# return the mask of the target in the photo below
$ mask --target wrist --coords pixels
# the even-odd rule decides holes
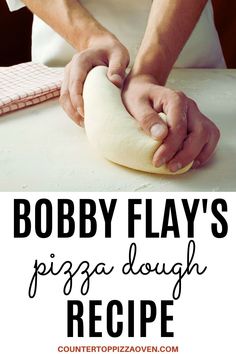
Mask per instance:
[[[167,79],[172,68],[173,64],[172,56],[168,47],[165,42],[161,36],[156,36],[150,39],[145,36],[140,47],[136,58],[134,63],[133,70],[135,73],[151,75],[158,81],[160,85],[165,85]]]
[[[156,79],[152,74],[147,74],[139,72],[134,72],[132,68],[131,70],[127,76],[125,80],[125,87],[127,87],[132,81],[132,83],[135,82],[147,83],[156,85],[160,85],[158,81]]]
[[[133,65],[132,72],[133,75],[148,75],[153,77],[157,81],[159,85],[165,85],[166,81],[168,77],[172,67],[172,63],[170,63],[168,54],[166,50],[160,46],[151,45],[147,48],[143,48],[141,47]]]
[[[102,47],[107,46],[111,47],[117,45],[117,44],[121,45],[121,44],[117,38],[110,32],[104,28],[97,28],[92,31],[88,38],[87,43],[87,48],[98,47]]]
[[[93,47],[102,43],[103,39],[109,38],[111,36],[109,32],[101,25],[95,21],[89,21],[89,22],[82,24],[77,28],[75,27],[73,33],[73,39],[74,47],[80,52],[89,48]]]

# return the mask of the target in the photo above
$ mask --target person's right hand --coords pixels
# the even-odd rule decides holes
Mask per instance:
[[[81,126],[83,126],[83,117],[84,113],[83,104],[83,86],[86,78],[90,70],[96,66],[103,65],[108,67],[108,71],[107,75],[109,80],[118,87],[122,87],[125,76],[125,70],[129,63],[129,54],[127,49],[119,41],[116,37],[110,34],[108,34],[94,40],[89,48],[81,52],[74,55],[70,63],[65,67],[64,78],[61,89],[60,98],[60,103],[65,111],[75,122]]]
[[[197,168],[202,166],[212,157],[220,137],[220,132],[214,122],[201,113],[196,103],[182,92],[172,90],[159,84],[153,75],[134,74],[130,73],[126,79],[122,91],[122,97],[124,105],[128,111],[138,122],[144,131],[154,139],[163,142],[153,155],[153,166],[159,167],[165,164],[171,172],[176,172],[194,161],[193,167]],[[159,115],[162,111],[168,117],[165,123]]]

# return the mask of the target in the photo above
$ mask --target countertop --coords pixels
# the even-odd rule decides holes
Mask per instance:
[[[56,100],[50,101],[33,107],[0,117],[0,191],[140,191],[236,191],[236,70],[196,69],[174,69],[168,81],[168,86],[183,91],[189,96],[196,100],[202,112],[216,122],[221,131],[221,139],[214,157],[210,163],[198,170],[192,170],[184,175],[172,177],[154,175],[131,170],[114,164],[101,158],[89,145],[84,131],[75,125],[65,114]]]

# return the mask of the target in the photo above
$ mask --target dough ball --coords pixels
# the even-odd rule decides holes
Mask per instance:
[[[155,152],[161,144],[161,141],[157,141],[145,134],[136,121],[126,110],[121,100],[120,90],[107,79],[107,68],[104,66],[99,66],[91,70],[87,77],[84,87],[84,94],[85,129],[90,144],[94,147],[96,151],[105,158],[115,163],[132,169],[159,174],[180,174],[186,172],[191,168],[191,164],[175,173],[170,172],[166,166],[154,167],[152,163],[152,159]],[[163,112],[160,116],[165,119]]]

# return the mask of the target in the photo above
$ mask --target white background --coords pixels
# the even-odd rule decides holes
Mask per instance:
[[[2,193],[0,201],[0,240],[1,298],[0,307],[1,335],[0,352],[4,354],[56,354],[58,346],[101,345],[178,345],[180,354],[230,354],[234,352],[234,344],[236,309],[235,303],[236,295],[235,279],[236,259],[235,254],[236,244],[235,237],[236,223],[235,219],[236,193],[144,193],[27,193]],[[188,198],[191,206],[193,198],[208,198],[208,214],[203,214],[200,202],[195,224],[196,260],[202,268],[206,265],[208,269],[203,276],[191,275],[183,279],[181,298],[169,309],[175,318],[168,328],[176,333],[174,338],[161,338],[159,317],[160,301],[171,299],[173,287],[177,278],[173,276],[123,276],[120,270],[123,264],[128,261],[128,252],[131,242],[135,241],[138,247],[137,264],[148,262],[152,264],[165,262],[169,266],[179,261],[185,265],[188,241],[186,220],[180,198]],[[104,239],[104,224],[99,205],[97,214],[98,230],[97,235],[90,239],[80,239],[77,226],[74,236],[69,239],[57,239],[57,201],[58,197],[73,199],[75,206],[75,218],[78,227],[79,214],[79,199],[86,198],[94,199],[105,198],[108,202],[112,198],[118,198],[112,225],[112,239]],[[106,262],[109,266],[114,265],[115,269],[109,277],[101,276],[92,276],[90,292],[84,297],[80,296],[81,274],[75,277],[73,290],[70,296],[66,297],[62,290],[66,278],[63,274],[57,277],[39,277],[38,291],[35,299],[30,299],[27,294],[35,259],[49,263],[51,253],[56,253],[55,264],[59,265],[66,260],[71,260],[75,266],[85,259],[94,265],[99,262]],[[97,314],[102,314],[104,321],[97,326],[97,330],[102,330],[104,334],[102,338],[88,338],[88,320],[85,321],[85,338],[67,338],[67,299],[83,300],[85,309],[85,317],[88,313],[87,300],[103,300],[103,305]],[[165,239],[145,239],[145,199],[153,198],[153,231],[161,231],[163,212],[166,198],[175,198],[181,238],[174,239],[172,233]],[[47,239],[40,239],[34,233],[33,212],[35,202],[41,198],[50,198],[54,207],[54,231],[52,236]],[[32,235],[25,239],[14,239],[13,234],[13,198],[27,198],[32,204]],[[121,338],[114,339],[107,336],[105,324],[106,302],[114,299],[120,300],[124,306],[124,332]],[[211,233],[211,223],[217,221],[210,211],[211,201],[216,198],[226,198],[229,211],[225,214],[229,227],[228,235],[223,239],[215,239]],[[155,301],[157,306],[157,320],[148,326],[148,338],[139,338],[139,326],[138,305],[141,298]],[[141,212],[143,216],[141,221],[137,221],[137,233],[135,239],[127,239],[127,198],[143,198],[143,205],[137,207],[137,212]],[[128,300],[136,300],[135,338],[127,338],[125,311]]]

